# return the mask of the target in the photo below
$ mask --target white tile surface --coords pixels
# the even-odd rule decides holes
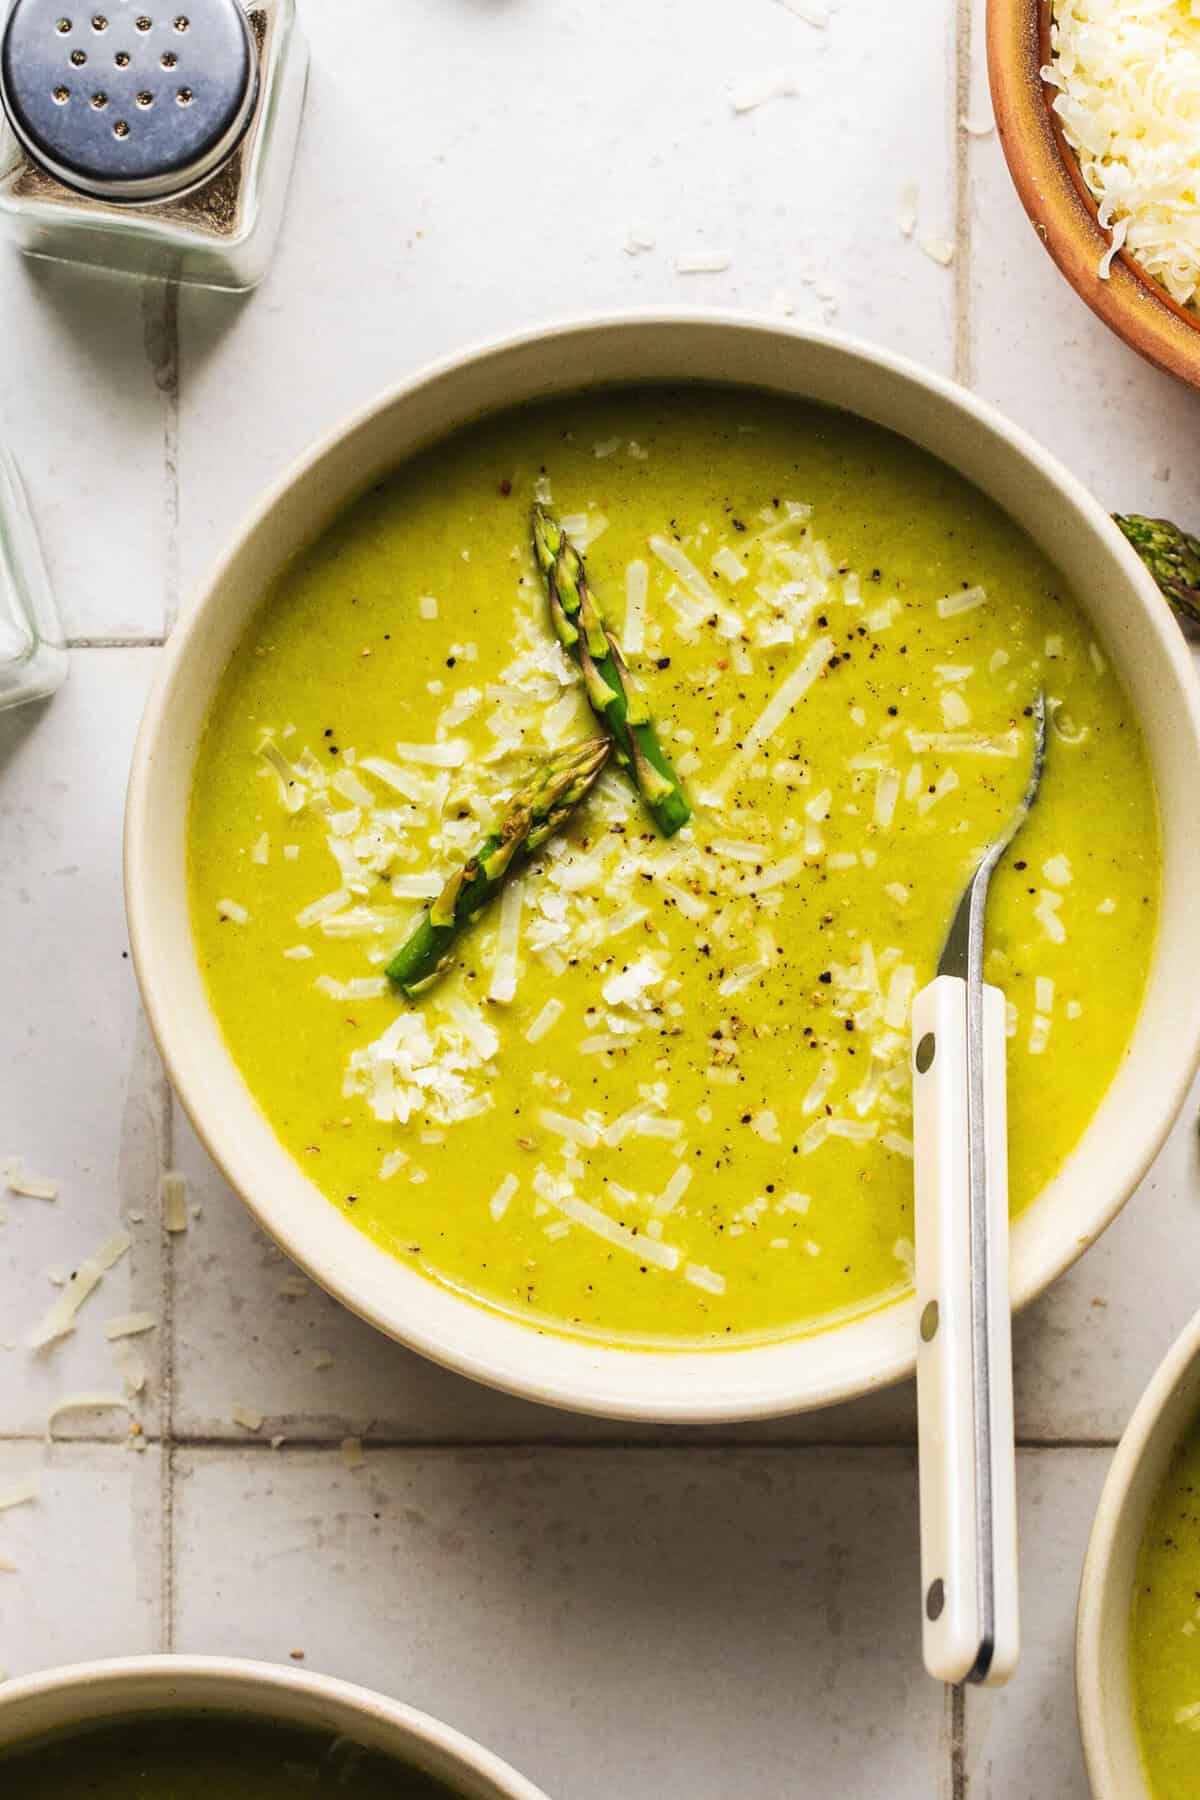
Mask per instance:
[[[0,242],[0,441],[17,456],[34,508],[65,630],[72,637],[161,635],[171,560],[167,503],[171,483],[163,464],[165,385],[172,381],[168,342],[162,334],[163,295],[122,280],[90,277],[68,267],[18,258]]]
[[[969,361],[977,389],[1060,456],[1111,510],[1169,514],[1185,521],[1200,516],[1200,466],[1195,455],[1197,395],[1150,366],[1109,332],[1065,282],[1040,243],[1013,189],[996,133],[982,139],[968,138],[972,309]],[[973,0],[972,117],[990,118],[983,44],[984,0]]]
[[[661,0],[622,14],[578,0],[493,6],[465,0],[412,0],[399,19],[393,0],[359,0],[351,32],[337,3],[310,3],[304,11],[314,55],[309,114],[281,252],[261,294],[248,307],[201,295],[183,299],[181,389],[182,562],[185,593],[268,477],[350,409],[437,354],[550,317],[630,304],[728,305],[768,311],[785,295],[798,317],[869,335],[944,368],[952,362],[953,278],[900,236],[895,223],[899,184],[919,174],[930,229],[953,232],[952,138],[940,95],[952,65],[951,0],[855,0],[822,34],[772,0]],[[791,71],[799,93],[736,117],[727,98],[730,82]],[[673,261],[701,249],[730,256],[725,274],[679,276]],[[623,248],[632,224],[647,227],[655,249],[630,257]],[[229,431],[232,399],[250,430]],[[293,379],[289,351],[303,354],[303,379]]]
[[[182,1452],[177,1472],[177,1643],[283,1658],[299,1648],[308,1664],[388,1687],[485,1740],[563,1800],[645,1795],[660,1800],[725,1800],[749,1783],[754,1794],[852,1800],[933,1795],[943,1766],[941,1693],[920,1674],[917,1652],[914,1465],[905,1452],[595,1450],[378,1452],[354,1475],[318,1452]]]
[[[494,1742],[562,1800],[808,1795],[846,1800],[1084,1800],[1071,1700],[1070,1629],[1082,1545],[1112,1444],[1155,1362],[1199,1300],[1200,1176],[1194,1100],[1144,1187],[1103,1242],[1017,1324],[1024,1558],[1025,1658],[1006,1694],[947,1699],[918,1670],[911,1389],[837,1411],[698,1440],[572,1418],[489,1394],[383,1341],[306,1285],[267,1246],[167,1102],[123,952],[119,820],[129,748],[156,650],[78,652],[71,682],[49,710],[0,722],[0,1148],[63,1180],[59,1203],[9,1200],[0,1249],[0,1361],[0,1484],[37,1465],[43,1498],[1,1517],[0,1662],[11,1672],[87,1654],[176,1645],[305,1660],[403,1694]],[[958,133],[955,75],[969,75],[971,115],[982,112],[982,0],[844,0],[821,35],[776,0],[661,0],[632,12],[563,0],[304,1],[315,56],[311,106],[279,260],[252,301],[184,296],[176,325],[169,294],[0,259],[0,432],[24,464],[72,634],[88,638],[154,637],[268,478],[355,403],[460,342],[588,307],[675,302],[796,310],[964,374],[1066,458],[1107,504],[1200,517],[1195,400],[1119,347],[1062,285],[1014,200],[995,140]],[[71,1443],[42,1444],[47,1406],[73,1388],[120,1387],[101,1329],[111,1313],[144,1305],[164,1321],[148,1340],[147,1452],[129,1452],[121,1413],[71,1420]],[[134,1251],[89,1302],[71,1339],[38,1357],[18,1342],[54,1293],[43,1270],[90,1251],[135,1212]],[[159,1236],[155,1191],[164,1154],[186,1167],[201,1216],[171,1245]],[[735,117],[728,87],[783,71],[798,92]],[[704,246],[731,256],[722,274],[681,277],[673,261]],[[346,1472],[337,1445],[350,1430],[368,1435],[368,1469]],[[898,232],[900,187],[919,183],[917,236]],[[918,240],[958,237],[954,264],[940,268]],[[229,1419],[238,1399],[268,1415],[253,1437]],[[648,229],[656,247],[631,257],[622,248],[631,224]]]
[[[125,931],[120,872],[120,835],[126,773],[133,735],[158,651],[145,649],[77,652],[70,679],[50,707],[0,715],[0,1063],[0,1161],[13,1157],[61,1185],[56,1202],[0,1194],[8,1218],[0,1227],[0,1434],[41,1433],[48,1405],[69,1391],[122,1389],[103,1332],[104,1319],[135,1309],[161,1310],[159,1230],[154,1214],[165,1093],[160,1070],[141,1021]],[[25,1349],[25,1337],[60,1292],[45,1275],[54,1264],[67,1269],[111,1239],[126,1221],[134,1247],[84,1303],[73,1335],[36,1353]],[[63,1429],[121,1435],[126,1425],[120,1414],[64,1422]],[[156,1337],[139,1340],[152,1372],[146,1422],[152,1428]]]
[[[965,1792],[974,1800],[1087,1800],[1090,1791],[1075,1725],[1073,1654],[1075,1591],[1090,1524],[1108,1465],[1107,1453],[1083,1449],[1023,1452],[1019,1464],[1019,1507],[1024,1561],[1022,1587],[1022,1661],[1018,1678],[1005,1690],[970,1690],[965,1697]]]
[[[0,1488],[35,1476],[41,1489],[36,1500],[0,1514],[0,1554],[16,1567],[0,1574],[0,1657],[5,1678],[96,1657],[152,1652],[162,1648],[160,1567],[160,1456],[156,1446],[139,1453],[111,1445],[0,1443]]]
[[[1166,1148],[1137,1193],[1099,1243],[1015,1324],[1018,1429],[1025,1441],[1114,1441],[1123,1429],[1151,1373],[1200,1303],[1200,1141],[1197,1136],[1200,1088],[1187,1103]]]

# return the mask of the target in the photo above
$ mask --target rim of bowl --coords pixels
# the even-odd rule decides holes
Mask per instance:
[[[469,1781],[462,1800],[547,1800],[546,1795],[495,1754],[440,1720],[374,1690],[335,1677],[253,1659],[208,1655],[149,1654],[140,1656],[92,1660],[11,1679],[0,1686],[0,1753],[25,1741],[118,1715],[125,1717],[211,1708],[285,1724],[322,1724],[317,1715],[329,1714],[329,1725],[352,1732],[356,1725],[368,1746],[406,1761],[421,1772],[454,1783]],[[55,1704],[86,1700],[85,1710],[67,1715]]]
[[[1099,224],[1097,207],[1050,103],[1052,91],[1040,76],[1046,57],[1052,0],[987,0],[986,32],[989,81],[998,136],[1017,193],[1046,250],[1079,296],[1125,343],[1161,369],[1193,387],[1200,387],[1200,317],[1183,308],[1132,256],[1121,250],[1114,259],[1107,281],[1097,274],[1098,263],[1109,246],[1109,235]]]
[[[493,366],[524,359],[557,352],[565,365],[553,380],[525,386],[524,400],[594,385],[675,381],[771,388],[770,377],[664,372],[684,338],[736,335],[746,353],[781,348],[839,365],[838,386],[862,379],[862,405],[816,396],[819,402],[872,420],[876,379],[885,374],[935,407],[940,431],[965,438],[956,450],[928,443],[929,452],[960,472],[955,454],[987,453],[1005,464],[1004,498],[974,473],[965,476],[1036,538],[1019,517],[1031,474],[1053,498],[1056,531],[1069,521],[1090,538],[1089,578],[1099,555],[1136,611],[1139,654],[1149,653],[1177,704],[1175,724],[1200,763],[1200,685],[1171,612],[1138,557],[1091,494],[1038,443],[981,398],[908,359],[839,333],[793,326],[761,315],[699,308],[645,308],[553,320],[448,354],[390,387],[329,430],[277,477],[242,521],[168,641],[135,743],[126,810],[124,860],[130,947],[146,1013],[173,1087],[209,1154],[261,1226],[310,1277],[360,1317],[433,1361],[493,1388],[543,1404],[628,1421],[688,1424],[731,1423],[814,1409],[873,1392],[913,1374],[917,1336],[913,1294],[834,1326],[760,1343],[698,1349],[607,1344],[506,1315],[455,1294],[377,1247],[328,1202],[275,1137],[221,1042],[219,1068],[233,1083],[223,1097],[241,1110],[237,1129],[209,1122],[210,1095],[173,1001],[173,968],[152,866],[155,837],[152,794],[156,753],[171,740],[175,692],[186,688],[189,653],[238,561],[289,495],[391,413],[455,377],[486,376]],[[1113,1132],[1104,1162],[1076,1182],[1088,1201],[1075,1205],[1076,1229],[1042,1232],[1064,1183],[1112,1102],[1124,1064],[1063,1168],[1013,1225],[1012,1294],[1015,1309],[1042,1293],[1110,1224],[1160,1150],[1200,1062],[1200,946],[1181,930],[1172,961],[1171,1073],[1139,1091],[1140,1129]],[[652,373],[589,375],[588,351],[602,357],[605,343],[658,332],[671,344]],[[299,1225],[274,1189],[291,1185],[293,1195],[320,1199]],[[447,419],[421,441],[427,444],[495,408],[488,405]],[[1200,832],[1176,826],[1200,882]],[[371,470],[343,488],[332,518],[375,476]],[[255,1132],[272,1172],[266,1181],[246,1140]],[[313,1249],[313,1236],[338,1239],[338,1255]],[[1188,955],[1198,962],[1193,988],[1179,978]],[[1162,959],[1163,917],[1147,990]],[[243,625],[263,596],[261,586],[240,613]],[[276,571],[306,538],[300,538],[273,562]],[[1180,755],[1179,731],[1162,757]],[[515,390],[497,405],[521,405]],[[204,1014],[219,1033],[206,996]],[[903,437],[904,426],[878,419]],[[419,446],[396,454],[395,467]],[[837,1339],[839,1356],[823,1353]]]
[[[1128,1628],[1133,1596],[1133,1570],[1150,1510],[1174,1455],[1200,1409],[1200,1311],[1179,1334],[1143,1392],[1121,1438],[1102,1488],[1083,1564],[1076,1617],[1075,1648],[1076,1703],[1087,1769],[1095,1800],[1140,1800],[1130,1787],[1131,1767],[1141,1771],[1128,1656]],[[1152,1800],[1143,1773],[1140,1796]]]

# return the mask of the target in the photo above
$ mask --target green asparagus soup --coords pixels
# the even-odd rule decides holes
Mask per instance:
[[[1200,1785],[1200,1422],[1178,1452],[1152,1510],[1139,1554],[1131,1631],[1131,1655],[1137,1723],[1146,1773],[1155,1800],[1194,1800]]]
[[[936,460],[856,419],[743,390],[613,391],[510,413],[465,430],[411,462],[359,501],[286,570],[254,619],[220,686],[197,760],[189,835],[194,932],[214,1005],[234,1058],[281,1140],[336,1207],[395,1255],[481,1303],[614,1341],[726,1342],[828,1324],[904,1292],[910,1279],[912,1161],[908,1021],[912,993],[930,978],[963,880],[1020,798],[1030,768],[1035,695],[1045,690],[1053,726],[1043,797],[992,889],[987,972],[1008,998],[1012,1208],[1028,1206],[1078,1139],[1120,1062],[1141,998],[1156,921],[1159,852],[1154,798],[1141,733],[1105,652],[1056,573],[1006,516]],[[529,527],[537,503],[576,545],[693,811],[685,828],[666,838],[614,758],[557,833],[511,870],[454,945],[447,972],[410,1004],[382,972],[446,879],[464,867],[552,751],[598,732],[576,665],[556,637]]]
[[[16,1800],[295,1800],[296,1795],[361,1800],[452,1800],[451,1792],[438,1782],[329,1733],[208,1714],[134,1717],[0,1752],[0,1791]]]

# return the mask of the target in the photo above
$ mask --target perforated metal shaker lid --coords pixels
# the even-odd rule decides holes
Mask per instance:
[[[14,0],[0,47],[0,98],[14,131],[34,160],[69,186],[107,201],[146,201],[181,192],[210,175],[234,150],[253,113],[259,81],[257,48],[239,0],[86,0]]]

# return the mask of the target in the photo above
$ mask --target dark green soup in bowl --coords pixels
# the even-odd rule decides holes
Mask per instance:
[[[182,1713],[150,1717],[140,1716],[92,1725],[0,1751],[0,1792],[24,1800],[294,1800],[294,1796],[354,1796],[354,1800],[453,1800],[452,1789],[380,1752],[369,1750],[343,1735],[229,1715]]]

